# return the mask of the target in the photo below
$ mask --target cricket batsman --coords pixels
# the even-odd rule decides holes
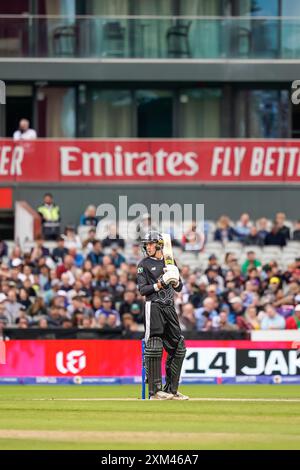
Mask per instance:
[[[188,400],[188,397],[178,392],[178,388],[181,370],[186,351],[185,345],[174,304],[174,291],[181,292],[182,286],[179,271],[175,264],[165,266],[163,253],[164,241],[162,235],[156,231],[149,231],[141,241],[143,253],[147,256],[139,264],[137,270],[137,279],[139,291],[145,298],[145,364],[150,400]],[[166,372],[166,385],[162,388],[161,364],[163,348],[167,351]]]

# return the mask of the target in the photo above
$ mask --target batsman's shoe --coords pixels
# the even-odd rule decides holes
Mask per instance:
[[[174,395],[172,394],[161,391],[158,391],[156,394],[150,397],[150,400],[170,400],[174,398]]]
[[[173,400],[189,400],[189,396],[187,396],[177,391],[177,393],[173,395]]]

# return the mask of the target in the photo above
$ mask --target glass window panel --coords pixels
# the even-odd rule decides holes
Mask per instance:
[[[300,4],[299,0],[282,0],[282,16],[289,16],[293,17],[296,16],[300,16]]]
[[[180,136],[186,138],[217,137],[221,136],[221,119],[222,89],[210,89],[193,89],[181,90],[179,99],[180,105]]]
[[[242,90],[238,92],[235,107],[235,118],[237,125],[237,137],[262,138],[284,138],[289,136],[289,92],[286,90]]]
[[[129,90],[98,90],[94,89],[91,94],[91,104],[92,132],[92,137],[132,137],[132,119],[133,107],[131,93]]]
[[[139,90],[136,92],[137,110],[138,137],[152,138],[167,137],[173,137],[173,94],[171,91],[157,90]]]
[[[76,97],[75,88],[71,87],[44,87],[37,91],[38,116],[39,128],[39,135],[51,138],[71,138],[76,136],[76,114],[75,110],[76,104]]]
[[[241,16],[247,15],[256,16],[279,16],[279,0],[239,0],[238,6],[239,10],[238,15]]]

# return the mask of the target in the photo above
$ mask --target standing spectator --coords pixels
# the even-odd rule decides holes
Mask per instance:
[[[286,217],[285,213],[281,212],[280,212],[276,214],[275,220],[279,229],[279,233],[281,233],[284,237],[286,241],[289,240],[290,240],[290,229],[285,225]]]
[[[214,235],[214,240],[217,241],[221,241],[223,244],[228,242],[229,241],[234,241],[236,237],[236,233],[234,229],[230,226],[230,222],[228,217],[224,215],[220,217],[217,223],[217,228]]]
[[[245,262],[243,264],[241,268],[243,274],[246,275],[248,274],[248,270],[252,268],[257,268],[262,266],[262,264],[257,258],[256,260],[256,255],[254,251],[250,250],[251,251],[247,251],[247,258]]]
[[[282,231],[282,226],[280,225],[275,221],[272,228],[271,232],[266,236],[265,241],[265,245],[273,245],[280,246],[282,247],[286,245],[286,236]]]
[[[239,241],[243,242],[246,237],[249,236],[251,227],[250,218],[250,217],[248,213],[243,213],[240,217],[240,218],[235,227],[235,231],[238,237]]]
[[[287,318],[285,328],[288,329],[300,329],[300,304],[299,304],[295,307],[293,315]]]
[[[293,233],[293,240],[296,241],[300,241],[300,220],[298,220],[295,225],[295,229]],[[0,256],[1,258],[1,253]],[[1,252],[1,248],[0,250]]]
[[[84,213],[80,218],[80,225],[96,227],[98,222],[96,215],[96,206],[92,205],[89,205],[86,209]]]
[[[13,139],[16,141],[23,140],[34,140],[37,138],[37,134],[35,130],[30,128],[30,121],[24,118],[20,120],[19,125],[19,129],[15,131],[13,135]]]
[[[261,324],[261,329],[264,330],[281,330],[285,329],[285,320],[281,315],[277,313],[275,309],[271,304],[267,304],[264,308],[264,310],[266,314],[262,319]]]
[[[60,229],[60,210],[59,206],[54,203],[53,197],[51,193],[46,193],[44,196],[43,203],[37,210],[40,215],[42,219],[42,223],[43,233],[45,240],[56,240],[59,235]]]

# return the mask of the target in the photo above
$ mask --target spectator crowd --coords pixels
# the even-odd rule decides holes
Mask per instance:
[[[81,218],[80,225],[86,225],[88,230],[84,239],[78,235],[75,227],[69,226],[50,243],[45,240],[45,234],[56,235],[59,227],[59,208],[54,204],[52,195],[47,194],[44,200],[44,208],[38,208],[42,218],[46,221],[48,216],[53,219],[42,235],[38,236],[30,250],[16,245],[9,251],[6,241],[0,240],[0,339],[6,327],[25,328],[77,328],[116,329],[126,331],[143,331],[143,300],[137,289],[136,278],[136,267],[142,256],[139,242],[129,243],[121,238],[114,226],[110,228],[111,235],[99,241],[96,230],[97,220],[94,206],[89,206]],[[183,331],[235,331],[296,329],[300,328],[300,253],[284,270],[272,256],[267,263],[263,263],[250,247],[245,261],[241,261],[233,252],[227,251],[223,260],[217,254],[208,252],[207,266],[192,266],[182,263],[179,254],[188,251],[206,252],[201,239],[208,234],[197,234],[197,227],[193,223],[191,229],[186,232],[180,240],[174,243],[178,250],[177,262],[181,268],[183,288],[174,298]],[[285,222],[285,214],[279,212],[276,216],[273,226],[269,229],[267,219],[261,219],[255,224],[251,223],[249,214],[243,214],[234,227],[227,216],[222,216],[217,223],[213,235],[213,240],[225,244],[236,239],[246,247],[271,245],[284,246],[292,238],[300,240],[300,222],[296,226],[292,234]]]

